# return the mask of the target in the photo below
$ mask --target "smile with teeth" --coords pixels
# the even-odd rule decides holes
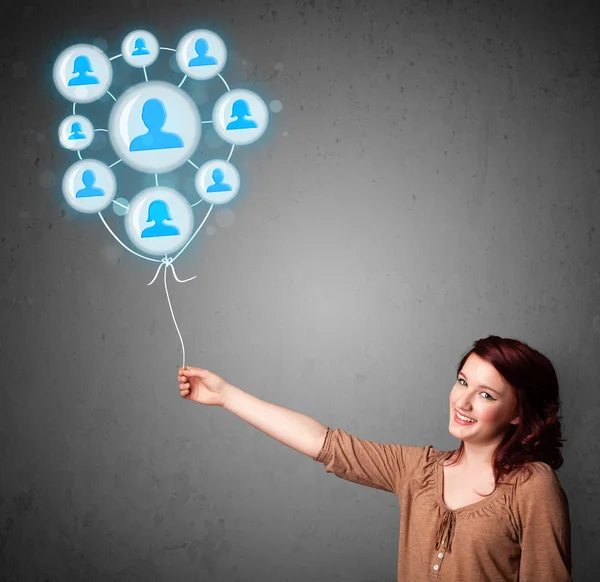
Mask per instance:
[[[469,418],[462,415],[457,411],[455,411],[457,416],[460,420],[469,422],[473,423],[477,422],[474,420]]]

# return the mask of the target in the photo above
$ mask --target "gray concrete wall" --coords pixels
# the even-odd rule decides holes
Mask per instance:
[[[563,404],[564,466],[557,472],[571,503],[574,581],[595,581],[600,517],[599,413],[600,335],[600,259],[598,178],[600,170],[600,30],[592,2],[324,1],[226,2],[86,1],[10,3],[2,8],[0,108],[2,193],[1,234],[0,581],[306,581],[383,582],[395,580],[400,511],[395,496],[327,476],[322,466],[273,440],[226,411],[185,402],[180,397],[175,373],[184,356],[161,277],[149,287],[157,266],[124,250],[97,216],[72,212],[61,194],[62,175],[77,156],[59,147],[56,129],[71,107],[52,85],[52,66],[60,51],[77,42],[96,43],[111,56],[119,53],[122,37],[135,28],[148,28],[168,47],[194,28],[214,29],[228,43],[229,59],[223,74],[231,87],[247,87],[283,104],[260,142],[236,149],[232,158],[242,174],[243,190],[229,206],[214,208],[202,231],[175,264],[179,278],[198,277],[180,285],[168,274],[169,296],[185,347],[185,363],[208,368],[250,393],[370,440],[452,448],[459,444],[448,432],[448,398],[457,362],[475,339],[492,334],[521,339],[546,354],[558,370]],[[120,195],[128,199],[153,181],[121,164],[115,167]],[[205,118],[222,85],[187,82]],[[164,178],[194,201],[192,166]],[[115,94],[143,78],[115,62]],[[101,128],[112,103],[107,97],[87,110]],[[102,214],[115,234],[126,241],[123,220],[109,209]],[[229,151],[204,140],[197,161]],[[110,145],[101,141],[93,154],[109,164],[116,160]],[[198,225],[206,213],[206,204],[194,208]]]

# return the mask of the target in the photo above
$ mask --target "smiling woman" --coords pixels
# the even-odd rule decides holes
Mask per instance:
[[[545,356],[520,341],[492,336],[475,342],[473,349],[464,356],[458,365],[457,380],[450,394],[450,433],[461,441],[460,447],[453,455],[453,463],[473,473],[481,472],[491,465],[495,482],[510,472],[525,466],[529,462],[543,462],[556,471],[564,463],[560,450],[563,442],[558,412],[560,407],[558,381],[553,365]],[[459,415],[465,416],[475,422],[461,422]]]
[[[395,494],[400,502],[401,512],[398,564],[398,581],[413,581],[434,578],[451,581],[474,580],[569,582],[571,578],[571,538],[568,500],[554,471],[562,465],[562,458],[559,449],[562,445],[557,377],[551,362],[536,350],[517,340],[491,336],[476,341],[458,365],[456,381],[450,393],[450,433],[462,442],[457,450],[443,451],[431,446],[414,446],[378,443],[358,438],[338,428],[333,430],[310,417],[251,396],[210,371],[189,366],[179,370],[180,394],[186,400],[223,407],[280,442],[324,464],[326,471],[346,480]]]

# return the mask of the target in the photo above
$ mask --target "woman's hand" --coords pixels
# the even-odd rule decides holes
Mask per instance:
[[[186,366],[179,369],[179,373],[178,377],[181,396],[186,399],[192,401],[210,406],[224,406],[226,389],[229,385],[223,378],[207,370],[190,366]]]

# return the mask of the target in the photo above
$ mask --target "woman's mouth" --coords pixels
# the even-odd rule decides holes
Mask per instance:
[[[461,418],[462,415],[455,410],[454,420],[459,424],[464,425],[472,425],[476,423],[478,421],[473,420],[469,420],[468,417],[464,417],[464,416]]]

